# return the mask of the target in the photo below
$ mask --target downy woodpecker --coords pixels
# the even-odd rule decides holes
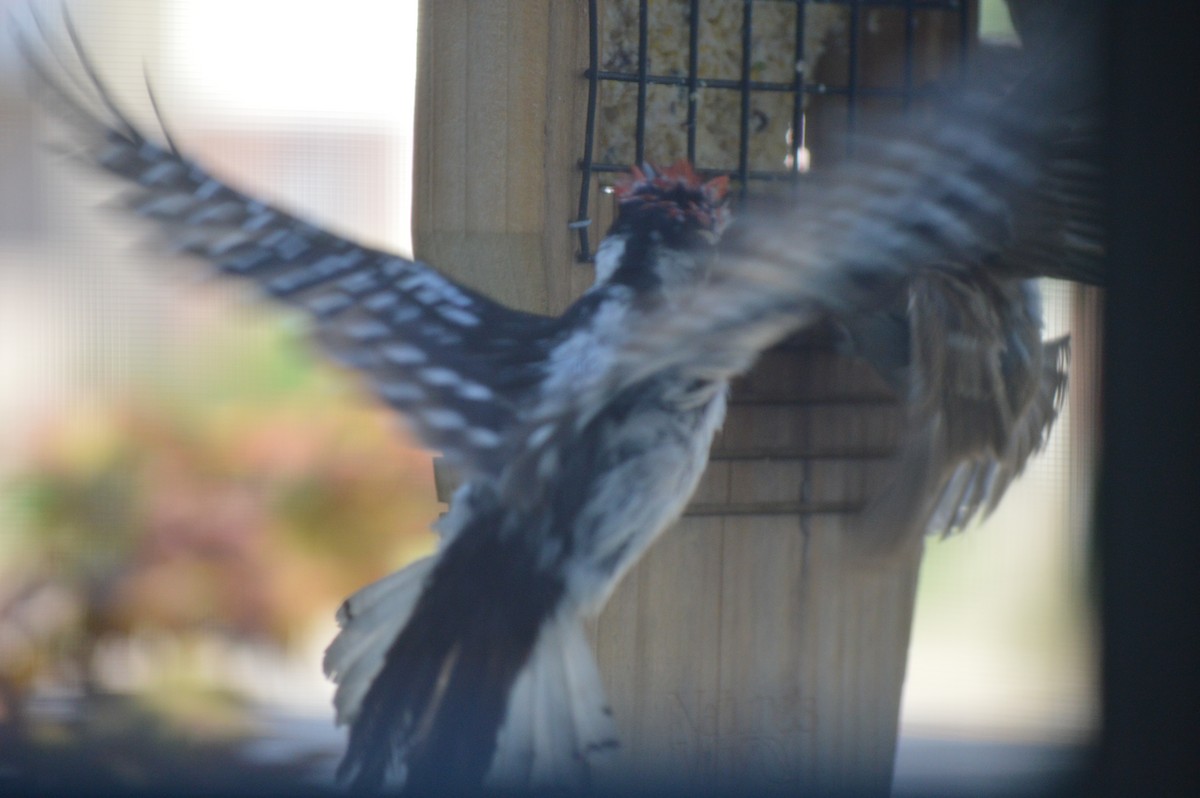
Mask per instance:
[[[336,358],[362,372],[380,398],[405,416],[415,433],[465,477],[442,521],[439,552],[357,592],[338,611],[341,631],[325,655],[339,721],[350,725],[349,747],[339,771],[363,789],[400,781],[407,787],[581,785],[615,744],[616,732],[581,621],[600,608],[621,576],[682,511],[705,466],[711,440],[724,415],[727,384],[765,348],[818,319],[833,317],[852,329],[858,319],[891,312],[905,292],[933,273],[971,282],[974,269],[1021,244],[1014,218],[1062,188],[1043,181],[1045,114],[1030,117],[1026,105],[968,93],[947,118],[919,125],[863,154],[779,210],[754,215],[720,254],[716,246],[727,221],[724,179],[701,181],[688,166],[634,169],[616,185],[619,216],[597,251],[596,284],[559,317],[545,317],[506,308],[415,261],[360,246],[222,184],[180,153],[169,136],[162,146],[148,139],[117,109],[68,24],[76,61],[46,59],[24,39],[25,56],[91,161],[127,182],[129,207],[159,224],[173,246],[256,283],[266,294],[311,313],[319,340]],[[1026,337],[999,332],[1006,346],[1024,345]],[[989,389],[1005,392],[1004,374]],[[923,390],[939,390],[931,373]]]

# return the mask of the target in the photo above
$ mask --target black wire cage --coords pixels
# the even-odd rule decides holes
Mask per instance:
[[[976,15],[971,0],[589,0],[589,83],[578,214],[571,227],[579,232],[578,259],[592,260],[590,205],[594,182],[603,174],[620,172],[653,156],[660,160],[686,159],[702,174],[729,173],[740,197],[759,184],[796,180],[809,168],[806,119],[812,101],[844,105],[839,124],[842,151],[852,146],[852,134],[859,130],[865,103],[880,102],[892,112],[904,112],[948,75],[945,65],[952,63],[951,78],[965,69]],[[885,81],[871,78],[872,64],[880,61],[869,40],[883,28],[890,28]],[[936,30],[944,50],[933,70],[922,56],[921,38]],[[771,134],[769,152],[756,153],[756,143],[765,138]]]

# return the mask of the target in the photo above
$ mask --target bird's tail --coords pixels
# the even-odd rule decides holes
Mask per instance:
[[[513,688],[507,719],[500,731],[496,754],[486,780],[489,786],[508,788],[539,787],[584,787],[593,782],[613,756],[618,745],[615,727],[593,653],[585,635],[579,615],[562,611],[545,624],[528,663]]]
[[[406,789],[504,787],[580,787],[615,743],[615,732],[596,665],[577,614],[562,606],[560,584],[534,571],[511,566],[515,558],[493,550],[504,541],[458,538],[440,555],[422,560],[359,591],[344,604],[337,617],[343,629],[327,651],[324,668],[338,686],[335,698],[338,722],[350,725],[350,742],[338,776],[352,779],[355,788],[377,789],[386,781],[403,783]]]

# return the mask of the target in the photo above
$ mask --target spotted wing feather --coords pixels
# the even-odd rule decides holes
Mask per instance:
[[[365,247],[228,186],[179,152],[169,134],[165,146],[148,139],[123,113],[88,60],[68,19],[71,48],[38,45],[21,36],[18,41],[49,103],[67,124],[85,160],[126,181],[123,202],[140,216],[154,221],[171,250],[195,254],[214,263],[223,273],[253,281],[265,294],[304,311],[315,321],[316,335],[338,360],[366,373],[371,387],[384,401],[404,413],[423,442],[442,451],[452,465],[465,472],[493,470],[498,459],[502,431],[512,425],[517,406],[536,378],[545,338],[554,333],[554,320],[509,309],[450,280],[423,263]]]

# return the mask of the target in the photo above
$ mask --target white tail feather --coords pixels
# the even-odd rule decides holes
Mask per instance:
[[[338,685],[334,700],[338,725],[351,723],[358,714],[364,696],[382,667],[386,653],[409,619],[437,557],[432,556],[418,561],[363,588],[346,600],[336,614],[341,631],[327,649],[324,660],[324,673]]]
[[[545,623],[531,656],[513,687],[504,724],[498,734],[497,747],[487,778],[488,786],[506,788],[551,787],[578,787],[588,784],[616,748],[616,732],[596,663],[578,616],[564,610]],[[338,724],[350,724],[359,713],[364,696],[383,666],[385,655],[408,621],[437,558],[425,558],[358,591],[343,604],[337,616],[341,631],[326,651],[324,665],[326,674],[338,684],[334,700]]]
[[[544,625],[532,655],[514,685],[505,722],[497,738],[497,749],[486,781],[490,788],[556,787],[578,788],[587,785],[608,762],[617,745],[616,733],[598,669],[578,616],[570,612],[560,612]]]

